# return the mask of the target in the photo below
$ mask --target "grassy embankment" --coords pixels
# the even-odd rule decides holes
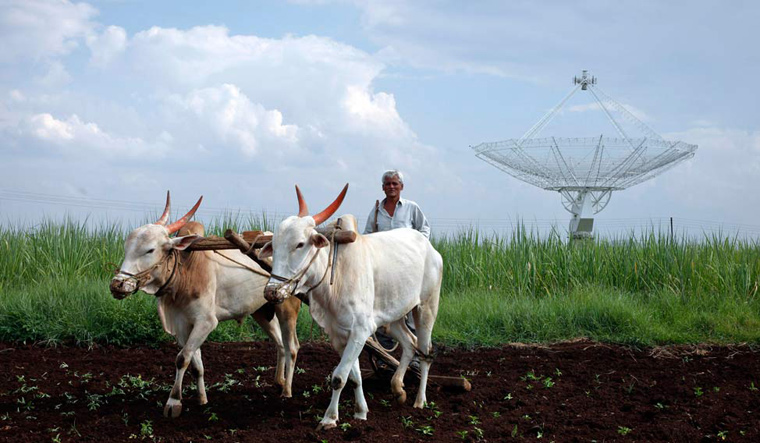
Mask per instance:
[[[714,237],[672,240],[654,233],[636,238],[568,243],[558,236],[541,239],[520,229],[508,237],[481,236],[473,231],[434,240],[434,244],[444,257],[445,271],[441,305],[434,335],[435,342],[453,345],[494,345],[510,341],[543,342],[581,337],[610,342],[649,345],[662,343],[739,342],[760,343],[760,302],[757,289],[760,278],[760,248],[757,243]],[[153,297],[140,292],[121,302],[112,298],[107,290],[112,268],[123,259],[123,229],[117,225],[87,229],[79,222],[45,222],[34,228],[0,228],[0,341],[28,341],[131,344],[158,342],[171,339],[160,329]],[[242,340],[264,337],[256,326],[226,322],[213,333],[209,340]],[[261,220],[226,220],[218,221],[206,231],[219,234],[226,225],[243,230],[259,224]],[[303,340],[320,334],[304,308],[298,330]]]

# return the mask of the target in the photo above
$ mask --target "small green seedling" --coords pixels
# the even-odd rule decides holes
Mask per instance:
[[[431,426],[427,425],[416,429],[417,432],[419,432],[424,435],[431,436],[432,436],[434,432],[434,428]]]
[[[617,431],[620,435],[624,436],[632,432],[632,429],[624,426],[619,426]]]
[[[149,436],[153,434],[152,420],[147,420],[141,423],[140,424],[140,435],[145,436]]]

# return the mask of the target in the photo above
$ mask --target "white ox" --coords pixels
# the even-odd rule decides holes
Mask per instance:
[[[170,198],[168,193],[164,214],[156,223],[138,227],[130,233],[125,243],[125,258],[118,273],[111,281],[110,290],[115,298],[122,299],[138,290],[157,296],[159,317],[165,330],[175,337],[182,348],[176,359],[175,382],[164,408],[164,416],[178,417],[182,412],[182,382],[185,372],[191,364],[197,380],[199,404],[207,404],[200,347],[219,322],[232,319],[242,322],[250,314],[277,346],[276,383],[282,386],[282,396],[290,398],[293,373],[299,345],[296,334],[296,322],[301,301],[294,299],[292,303],[272,308],[262,294],[269,276],[255,261],[237,250],[213,251],[185,251],[188,247],[204,235],[201,223],[187,222],[200,205],[202,197],[186,216],[167,226],[170,208]],[[179,237],[169,237],[179,231]],[[271,315],[274,310],[277,320]]]
[[[331,383],[333,390],[331,402],[317,429],[335,427],[339,417],[338,408],[340,394],[349,377],[355,384],[355,418],[366,420],[368,409],[364,396],[358,359],[367,339],[379,326],[388,325],[390,334],[401,344],[403,352],[399,366],[391,381],[392,390],[401,404],[406,400],[403,384],[404,375],[415,352],[421,353],[421,380],[414,407],[423,408],[426,402],[426,385],[431,362],[431,334],[438,310],[443,265],[441,256],[421,233],[411,229],[399,229],[357,237],[356,242],[338,245],[337,259],[334,264],[335,284],[329,285],[330,261],[330,241],[314,229],[336,211],[347,191],[348,184],[339,196],[325,211],[311,217],[298,187],[299,215],[284,219],[276,229],[273,240],[262,248],[259,258],[273,256],[272,275],[265,291],[266,299],[279,303],[294,294],[305,293],[309,296],[310,312],[314,319],[327,333],[333,346],[341,356],[340,364],[332,371]],[[411,311],[415,320],[417,337],[411,334],[404,321],[406,314]],[[344,227],[356,231],[356,220],[352,215],[340,217]]]

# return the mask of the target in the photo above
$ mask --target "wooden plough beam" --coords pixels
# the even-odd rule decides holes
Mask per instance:
[[[272,235],[259,231],[243,231],[242,236],[231,229],[227,229],[223,237],[213,236],[206,237],[196,242],[187,249],[191,251],[225,250],[238,249],[256,262],[266,271],[271,273],[271,266],[256,255],[255,250],[259,249],[272,239]],[[383,359],[394,372],[400,363],[378,343],[374,338],[370,337],[365,344],[364,350],[374,357]],[[461,377],[428,375],[428,382],[444,387],[471,391],[471,385],[469,381]],[[357,233],[353,231],[337,229],[330,227],[316,229],[317,231],[339,244],[352,243],[357,239]],[[421,376],[419,369],[410,366],[408,370],[419,380]],[[376,370],[368,371],[362,374],[364,378],[380,373]]]

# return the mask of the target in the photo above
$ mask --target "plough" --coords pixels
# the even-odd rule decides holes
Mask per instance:
[[[271,273],[271,265],[266,261],[259,259],[255,251],[261,248],[272,239],[272,235],[259,231],[243,231],[242,235],[231,229],[226,229],[224,237],[210,236],[200,239],[187,249],[193,251],[225,250],[238,249],[260,265],[266,272]],[[390,371],[394,372],[400,363],[379,343],[371,336],[365,344],[364,350],[370,355],[370,361],[373,366],[372,370],[364,370],[362,374],[363,378],[375,376],[383,376],[384,371],[380,371],[375,363],[376,359],[381,359],[388,364]],[[351,230],[344,230],[337,226],[317,227],[317,231],[338,244],[343,244],[355,242],[358,234]],[[427,379],[431,383],[443,387],[471,391],[471,385],[469,381],[462,377],[438,376],[430,374]],[[418,380],[422,377],[418,368],[410,366],[408,371]],[[308,300],[301,299],[308,305]]]

